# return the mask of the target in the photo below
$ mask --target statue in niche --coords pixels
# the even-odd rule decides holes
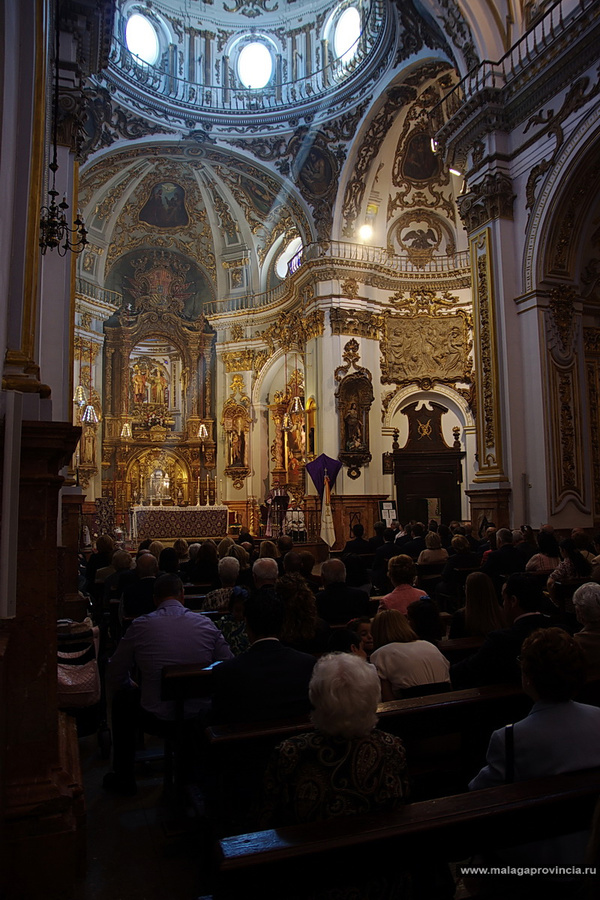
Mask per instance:
[[[358,408],[356,402],[351,402],[348,411],[344,417],[345,429],[345,450],[364,449],[363,431]]]
[[[95,466],[96,435],[95,428],[91,425],[84,425],[83,429],[83,433],[81,441],[81,462],[86,465]]]
[[[229,465],[233,467],[243,467],[246,465],[245,458],[245,435],[241,421],[239,419],[234,422],[233,427],[229,434],[230,441],[229,446]]]
[[[146,394],[146,376],[145,372],[142,372],[139,365],[135,364],[133,368],[132,377],[134,401],[140,403],[144,402]]]

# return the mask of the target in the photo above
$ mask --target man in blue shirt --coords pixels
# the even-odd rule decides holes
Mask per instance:
[[[114,691],[112,706],[113,771],[105,776],[103,784],[106,789],[129,795],[136,794],[134,770],[136,731],[140,728],[149,733],[167,735],[175,716],[174,702],[161,701],[161,673],[164,666],[191,663],[207,666],[216,661],[232,659],[233,655],[223,636],[209,618],[185,608],[183,584],[177,575],[168,574],[157,578],[154,588],[155,611],[135,618],[107,666],[107,686]],[[205,714],[211,704],[207,698],[185,701],[185,717],[190,720]],[[133,681],[131,675],[134,665],[139,673],[141,688]]]

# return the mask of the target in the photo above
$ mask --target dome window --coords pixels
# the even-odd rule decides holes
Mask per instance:
[[[359,11],[355,6],[349,6],[340,16],[335,26],[333,45],[335,56],[344,63],[349,63],[354,57],[358,48],[358,43],[361,33],[361,19]]]
[[[239,53],[237,64],[238,77],[245,88],[256,90],[264,88],[271,78],[273,71],[273,58],[266,44],[258,41],[254,41],[245,45]]]
[[[140,14],[136,13],[129,17],[127,21],[125,37],[128,50],[140,60],[149,65],[154,65],[158,60],[160,49],[158,35],[155,28],[148,18]]]
[[[285,279],[288,274],[288,266],[290,262],[302,247],[302,239],[298,237],[290,241],[277,259],[275,266],[276,275],[281,279]]]

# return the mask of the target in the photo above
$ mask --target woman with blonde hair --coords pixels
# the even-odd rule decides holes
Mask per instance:
[[[260,545],[259,554],[259,558],[268,558],[277,559],[279,555],[275,543],[269,540],[263,540]]]
[[[164,548],[164,546],[159,540],[155,540],[150,543],[148,548],[149,552],[154,555],[158,562],[160,554]]]
[[[407,696],[417,696],[442,692],[451,690],[449,674],[449,662],[432,643],[419,639],[402,613],[394,609],[379,611],[372,622],[372,633],[375,650],[371,655],[370,662],[376,666],[382,685],[382,700],[391,700]]]
[[[230,536],[226,536],[218,543],[217,548],[218,558],[221,559],[228,554],[229,549],[235,542]]]
[[[476,637],[486,637],[489,632],[506,627],[503,611],[499,604],[494,586],[489,576],[482,572],[472,572],[467,577],[465,584],[465,605],[454,614],[450,627],[449,638]]]
[[[417,559],[417,565],[431,565],[446,562],[448,558],[448,551],[442,547],[441,538],[437,532],[429,531],[425,537],[425,541],[426,549],[422,550]]]

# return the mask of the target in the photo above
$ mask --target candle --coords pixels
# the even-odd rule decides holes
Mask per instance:
[[[206,506],[210,505],[209,484],[209,473],[207,473],[206,480]]]

